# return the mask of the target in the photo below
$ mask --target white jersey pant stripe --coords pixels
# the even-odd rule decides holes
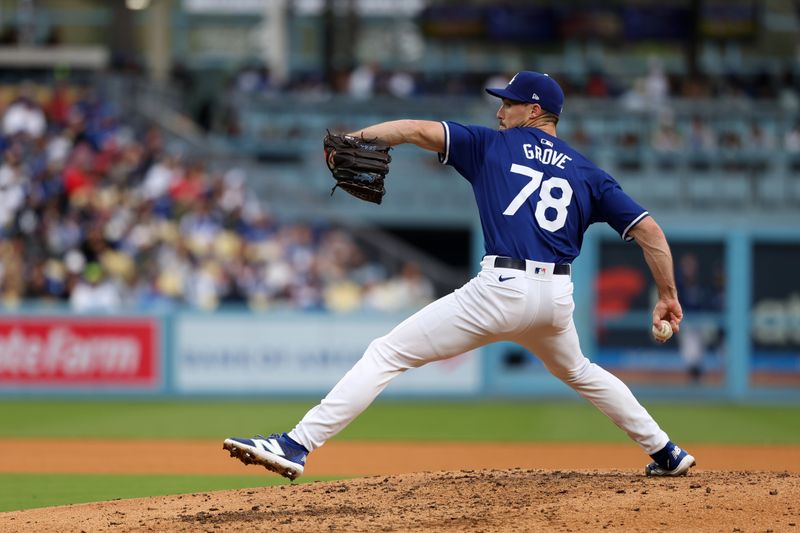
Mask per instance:
[[[321,446],[365,410],[390,381],[404,371],[435,361],[450,358],[492,342],[503,340],[516,342],[536,355],[553,375],[565,382],[609,417],[650,455],[665,447],[669,439],[622,381],[589,360],[582,354],[572,316],[574,305],[572,296],[573,286],[569,275],[552,275],[552,264],[528,262],[528,271],[493,267],[493,256],[484,259],[482,271],[464,286],[425,307],[401,323],[386,335],[371,342],[363,356],[343,377],[317,407],[311,409],[289,435],[311,451]]]

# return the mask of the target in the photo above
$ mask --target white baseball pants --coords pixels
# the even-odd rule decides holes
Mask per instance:
[[[430,362],[450,358],[495,341],[513,341],[535,354],[553,375],[565,382],[604,413],[650,455],[665,447],[669,439],[622,381],[582,355],[573,319],[573,285],[569,275],[552,275],[553,264],[527,261],[527,271],[493,267],[495,256],[486,256],[482,262],[482,271],[461,288],[425,307],[401,323],[386,335],[371,342],[361,359],[341,379],[319,405],[311,409],[288,435],[311,451],[322,446],[366,409],[391,380],[407,370]]]

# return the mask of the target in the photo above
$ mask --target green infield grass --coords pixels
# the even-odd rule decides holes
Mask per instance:
[[[0,437],[61,438],[77,437],[108,438],[222,439],[234,435],[243,436],[289,430],[316,401],[278,401],[262,399],[247,402],[227,400],[167,401],[105,399],[80,400],[72,399],[42,400],[0,399]],[[561,442],[628,442],[627,437],[591,405],[581,401],[551,402],[522,400],[472,402],[378,401],[336,438],[343,440]],[[263,486],[287,483],[277,476],[179,475],[0,474],[0,512],[74,503]],[[800,444],[800,406],[752,406],[715,404],[653,403],[645,405],[673,439],[685,443],[755,444]]]
[[[0,474],[0,512],[60,505],[143,497],[257,487],[287,484],[286,480],[276,476],[266,476],[262,477],[217,475],[213,476],[195,475],[100,475],[78,474]],[[328,478],[303,478],[296,483],[307,483]]]
[[[0,437],[184,438],[220,439],[229,436],[247,436],[290,430],[315,401],[219,401],[79,400],[46,401],[17,399],[0,401]],[[350,440],[608,442],[627,442],[627,437],[591,405],[581,402],[504,401],[500,402],[400,402],[382,401],[371,406],[337,438]],[[676,404],[654,403],[645,405],[664,429],[678,441],[696,443],[761,444],[800,444],[800,406],[754,406],[711,404]]]

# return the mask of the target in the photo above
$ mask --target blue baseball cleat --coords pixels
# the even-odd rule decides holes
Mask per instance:
[[[231,456],[236,458],[246,464],[258,464],[291,480],[294,480],[303,474],[306,456],[309,452],[301,445],[288,437],[287,433],[273,434],[266,438],[259,435],[250,439],[233,437],[225,439],[223,448],[229,451]]]
[[[656,453],[650,456],[655,460],[644,468],[646,476],[675,476],[686,475],[691,467],[696,465],[696,461],[694,457],[670,441],[663,449]]]

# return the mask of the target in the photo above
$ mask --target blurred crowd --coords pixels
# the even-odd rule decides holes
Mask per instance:
[[[741,116],[735,119],[714,120],[699,114],[679,117],[667,113],[656,117],[652,121],[630,120],[612,135],[616,169],[635,172],[641,170],[650,160],[659,170],[666,171],[687,167],[695,173],[716,169],[732,172],[740,171],[757,173],[785,163],[788,170],[794,173],[800,172],[800,115],[795,122],[764,121],[763,117]],[[579,118],[565,136],[573,146],[591,158],[595,150],[609,147],[607,136],[590,131]]]
[[[597,67],[579,75],[560,72],[547,72],[558,80],[568,99],[574,97],[613,99],[720,98],[739,97],[753,99],[779,100],[795,109],[800,105],[800,72],[790,64],[779,70],[766,70],[749,73],[737,72],[713,74],[668,72],[660,59],[655,56],[649,59],[642,76],[624,77],[608,73]],[[507,82],[515,72],[500,72],[490,75],[483,72],[428,72],[386,68],[375,62],[356,65],[350,70],[337,71],[327,78],[319,71],[294,73],[288,81],[277,82],[267,67],[258,63],[246,64],[233,73],[229,81],[232,89],[239,92],[266,95],[285,92],[297,94],[340,94],[362,99],[378,96],[405,98],[424,96],[476,96],[489,79],[498,83]],[[179,65],[173,73],[174,81],[185,86],[192,84],[191,75]]]
[[[188,307],[212,311],[226,304],[246,305],[255,310],[282,308],[347,312],[362,309],[393,310],[423,305],[434,297],[432,285],[414,264],[403,265],[394,272],[372,259],[347,231],[325,224],[280,221],[271,216],[267,205],[248,191],[245,174],[236,168],[213,171],[207,160],[185,157],[170,148],[157,128],[134,129],[94,88],[60,84],[50,88],[25,84],[0,88],[0,155],[0,298],[3,306],[10,309],[27,302],[69,304],[76,311],[111,312],[120,310],[155,311]]]
[[[786,154],[791,171],[800,171],[800,76],[788,69],[778,75],[763,73],[751,76],[668,76],[658,61],[652,60],[647,75],[636,78],[627,90],[613,92],[602,78],[598,80],[596,89],[587,94],[594,97],[617,97],[625,113],[634,118],[617,135],[615,141],[619,149],[617,165],[620,169],[636,171],[642,168],[647,150],[652,154],[659,170],[675,169],[679,161],[686,160],[693,171],[704,171],[716,166],[726,171],[763,171],[776,161],[776,151]],[[732,113],[709,116],[700,107],[688,114],[677,111],[674,104],[677,99],[725,102]],[[597,141],[579,122],[571,133],[573,144],[590,153]],[[759,107],[765,103],[771,106],[767,110]],[[796,116],[793,122],[785,118]]]
[[[589,72],[580,77],[554,73],[566,94],[568,108],[577,96],[590,104],[595,99],[617,102],[617,116],[596,115],[603,123],[594,129],[580,113],[566,114],[560,133],[578,149],[593,159],[595,149],[614,146],[617,169],[636,172],[651,160],[661,170],[676,169],[680,160],[696,172],[717,168],[727,171],[762,171],[775,161],[774,152],[784,153],[791,172],[800,172],[800,74],[790,67],[774,72],[719,75],[679,75],[668,73],[659,59],[652,58],[642,75],[629,79],[618,79],[599,70]],[[483,88],[504,86],[514,73],[442,73],[436,75],[385,69],[373,62],[334,75],[332,81],[327,81],[319,74],[297,74],[285,84],[276,84],[266,67],[255,65],[244,66],[231,76],[227,95],[219,100],[219,120],[214,128],[231,137],[254,135],[267,141],[273,138],[303,138],[303,128],[249,131],[242,126],[241,114],[253,112],[249,98],[270,97],[287,93],[294,95],[315,95],[321,98],[337,94],[360,100],[376,97],[404,99],[422,96],[485,96]],[[709,115],[702,106],[688,112],[676,104],[683,101],[724,101],[732,113]],[[772,115],[759,107],[767,102]]]

